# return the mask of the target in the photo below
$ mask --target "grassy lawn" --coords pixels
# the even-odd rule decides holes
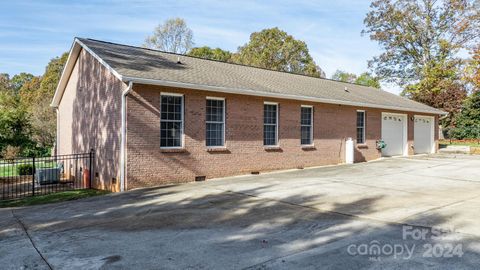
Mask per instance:
[[[104,195],[110,193],[109,191],[89,189],[84,189],[82,190],[76,190],[54,193],[46,195],[39,196],[29,197],[23,199],[6,201],[0,201],[0,208],[9,207],[29,206],[34,205],[53,203],[65,201],[75,200],[95,196]]]
[[[463,146],[467,146],[480,147],[480,145],[479,141],[470,140],[468,141],[459,141],[451,140],[453,141],[447,140],[439,140],[439,144],[442,146],[455,145]]]
[[[4,164],[0,165],[0,177],[11,176],[16,176],[17,174],[16,166],[14,165],[2,165]]]

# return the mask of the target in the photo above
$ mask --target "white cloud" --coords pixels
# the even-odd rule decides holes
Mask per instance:
[[[217,27],[203,26],[196,26],[192,28],[196,40],[201,40],[196,42],[195,46],[199,46],[208,45],[212,47],[219,47],[223,49],[236,50],[237,47],[244,44],[248,40],[250,33],[242,31],[229,30],[224,28]],[[223,42],[218,42],[220,40]]]

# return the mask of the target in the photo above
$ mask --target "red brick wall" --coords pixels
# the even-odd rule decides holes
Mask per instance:
[[[76,63],[59,106],[58,118],[58,154],[86,153],[91,149],[95,149],[96,153],[95,166],[98,176],[93,182],[94,187],[102,189],[110,189],[117,190],[111,184],[112,178],[116,178],[118,186],[119,178],[119,171],[121,112],[121,92],[127,86],[110,73],[107,69],[88,53],[82,50]]]
[[[194,181],[195,176],[205,176],[209,178],[243,174],[253,172],[344,163],[345,138],[356,136],[356,109],[366,110],[366,143],[355,148],[355,162],[366,161],[379,158],[381,154],[375,147],[375,143],[381,136],[381,114],[383,110],[317,103],[218,93],[194,90],[142,85],[135,85],[127,101],[127,189],[165,184]],[[161,91],[184,94],[185,114],[185,148],[183,152],[166,152],[160,149],[160,95]],[[205,104],[207,96],[222,97],[226,100],[226,152],[208,152],[205,143]],[[265,150],[263,143],[263,101],[279,102],[279,150]],[[314,105],[314,149],[302,149],[300,142],[300,105]],[[409,120],[409,144],[413,144],[413,122]]]
[[[381,113],[389,110],[384,110],[317,103],[217,93],[196,90],[140,85],[135,85],[133,90],[127,101],[127,189],[139,187],[193,181],[196,176],[217,177],[249,173],[253,171],[263,171],[344,163],[345,138],[356,136],[356,109],[366,110],[366,143],[355,147],[355,161],[360,162],[380,158],[380,153],[375,147],[375,141],[381,138]],[[87,152],[92,148],[96,150],[95,166],[98,176],[93,183],[96,188],[118,190],[119,179],[121,92],[127,87],[90,55],[82,50],[76,64],[59,107],[58,144],[58,154]],[[160,95],[161,91],[185,94],[185,151],[168,153],[160,150]],[[226,97],[226,152],[208,152],[205,143],[205,101],[207,96]],[[266,151],[263,145],[263,101],[279,102],[279,141],[280,149],[273,151]],[[300,145],[300,105],[314,105],[314,149],[303,149]],[[409,154],[413,154],[413,123],[410,119],[415,113],[408,113],[408,132]],[[435,128],[435,140],[438,140],[438,128]],[[117,181],[116,185],[111,184],[114,177]],[[438,116],[435,121],[438,127]]]

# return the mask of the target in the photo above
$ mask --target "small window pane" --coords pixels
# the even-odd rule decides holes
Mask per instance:
[[[206,145],[209,146],[222,146],[224,145],[223,140],[223,124],[217,123],[207,123],[207,131]]]
[[[208,100],[207,98],[206,109],[206,121],[223,122],[223,118],[224,102],[223,100]]]
[[[277,105],[269,104],[265,104],[264,107],[264,123],[267,124],[276,124],[277,110]]]
[[[276,145],[276,126],[274,125],[264,125],[264,145]]]
[[[311,127],[309,126],[302,126],[301,129],[301,144],[305,145],[309,145],[312,144],[311,135]]]
[[[181,121],[182,113],[182,97],[180,96],[168,96],[162,95],[161,100],[161,119],[164,120],[177,120]]]
[[[312,108],[310,107],[302,107],[301,110],[301,124],[304,125],[311,125],[312,121]]]
[[[181,145],[181,139],[182,131],[181,122],[161,122],[161,147],[180,147]]]

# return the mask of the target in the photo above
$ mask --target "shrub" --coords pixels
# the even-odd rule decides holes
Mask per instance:
[[[33,165],[31,164],[22,164],[17,166],[17,174],[20,175],[32,175],[33,173]]]
[[[456,125],[454,129],[451,133],[452,137],[458,139],[476,139],[480,138],[480,91],[474,93],[468,98],[467,98],[461,111],[456,118]]]
[[[25,146],[22,152],[22,156],[27,157],[46,157],[50,156],[51,152],[51,148],[47,147],[41,147],[29,145]]]
[[[2,158],[7,161],[12,161],[19,156],[20,152],[21,152],[21,148],[19,147],[9,145],[5,147],[1,153]]]

